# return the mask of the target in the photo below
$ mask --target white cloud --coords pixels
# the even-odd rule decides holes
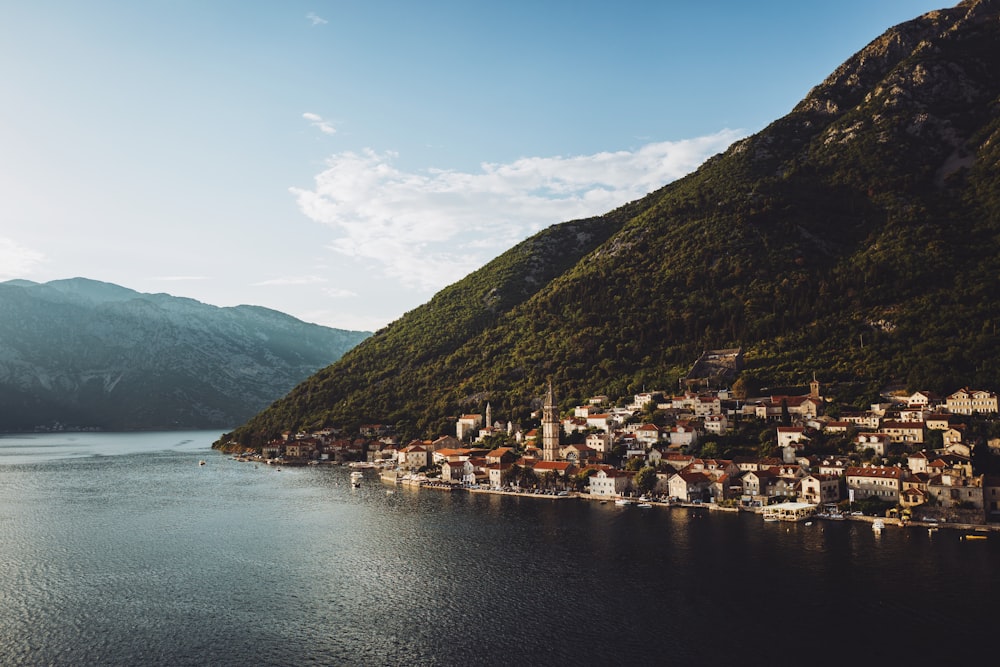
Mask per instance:
[[[23,278],[31,274],[37,266],[45,261],[45,255],[39,252],[22,246],[10,238],[0,236],[0,278],[4,279]]]
[[[296,286],[325,283],[328,279],[318,276],[311,275],[307,276],[283,276],[254,283],[250,286],[256,287],[267,286]]]
[[[323,25],[329,22],[313,12],[306,13],[305,19],[309,20],[312,26]]]
[[[211,279],[207,276],[157,276],[150,279],[154,281],[174,282],[193,281],[202,281]]]
[[[690,172],[744,134],[737,131],[727,130],[708,136],[675,142],[650,143],[636,150],[567,157],[528,157],[506,164],[484,163],[475,174],[434,168],[421,172],[403,172],[393,165],[396,153],[372,151],[337,153],[327,160],[326,169],[316,176],[314,189],[291,188],[302,212],[313,220],[333,227],[340,235],[328,246],[335,251],[379,265],[384,274],[413,289],[434,291],[460,278],[519,241],[554,223],[601,214],[642,196]]]
[[[332,298],[339,299],[357,297],[358,293],[350,289],[338,288],[326,288],[322,290],[326,295]]]
[[[327,121],[317,114],[309,112],[306,112],[301,115],[306,120],[310,121],[310,125],[317,128],[325,134],[331,135],[336,133],[336,129]]]

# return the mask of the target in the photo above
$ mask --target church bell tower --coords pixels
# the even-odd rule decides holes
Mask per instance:
[[[556,461],[559,455],[560,433],[561,427],[558,412],[555,403],[551,379],[548,384],[548,390],[543,409],[542,427],[543,461]]]

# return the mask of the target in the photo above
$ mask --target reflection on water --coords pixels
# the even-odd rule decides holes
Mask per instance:
[[[12,435],[0,436],[0,465],[34,464],[68,458],[80,458],[100,456],[114,456],[171,451],[183,452],[204,449],[206,437],[211,442],[219,437],[221,433],[196,431],[192,432],[123,433],[72,433]]]
[[[783,655],[814,655],[817,645],[847,647],[861,657],[885,649],[885,638],[912,634],[915,608],[941,642],[893,642],[893,659],[921,664],[950,655],[955,643],[989,631],[991,601],[999,587],[1000,540],[963,544],[955,533],[887,528],[878,539],[867,525],[816,522],[813,526],[764,523],[754,516],[656,508],[645,510],[578,501],[456,494],[384,485],[369,471],[361,489],[352,489],[345,468],[283,468],[236,462],[208,449],[216,434],[176,434],[37,436],[0,441],[0,664],[218,664],[639,664],[729,664],[739,656],[768,656],[778,636]]]

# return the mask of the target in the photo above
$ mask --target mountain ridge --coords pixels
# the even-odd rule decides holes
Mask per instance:
[[[892,27],[837,68],[785,116],[709,160],[691,174],[589,223],[607,235],[600,243],[534,255],[535,262],[557,262],[541,283],[504,278],[531,245],[577,220],[545,230],[448,288],[306,382],[228,437],[249,445],[289,428],[387,422],[414,436],[448,432],[450,417],[490,399],[496,414],[525,420],[551,376],[567,406],[594,392],[622,396],[645,385],[669,388],[706,348],[744,347],[749,377],[769,382],[800,382],[816,371],[824,381],[871,387],[890,380],[927,388],[1000,383],[1000,349],[994,332],[1000,308],[984,276],[1000,276],[1000,49],[1000,11],[997,0],[969,0]],[[417,335],[416,322],[433,329],[431,314],[459,313],[461,322],[444,339]],[[494,284],[517,287],[518,296],[491,311],[473,298],[451,299],[457,293],[488,299]]]
[[[280,312],[254,306],[222,308],[167,294],[146,294],[113,284],[81,278],[39,283],[19,280],[0,283],[0,417],[0,430],[21,431],[43,428],[95,428],[115,430],[198,428],[226,428],[253,415],[307,376],[331,362],[370,334],[362,332],[341,331],[303,322]]]

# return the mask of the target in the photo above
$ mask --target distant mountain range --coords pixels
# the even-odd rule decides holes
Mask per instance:
[[[1000,96],[1000,9],[998,0],[969,0],[893,27],[839,67],[786,116],[706,162],[697,172],[601,217],[564,223],[531,237],[404,316],[313,377],[232,434],[232,440],[254,444],[287,428],[332,425],[349,428],[368,422],[395,423],[404,434],[429,436],[449,432],[454,416],[491,402],[494,416],[525,420],[551,377],[565,408],[591,394],[626,395],[645,387],[672,390],[705,348],[743,348],[746,362],[745,382],[803,383],[813,376],[861,401],[884,381],[946,392],[966,384],[1000,389]]]
[[[112,284],[77,278],[40,284],[21,280],[0,283],[0,431],[22,431],[43,428],[98,428],[112,430],[201,428],[229,428],[251,417],[313,373],[336,360],[371,334],[364,332],[338,330],[304,322],[273,310],[251,306],[221,308],[165,294],[145,294]]]

